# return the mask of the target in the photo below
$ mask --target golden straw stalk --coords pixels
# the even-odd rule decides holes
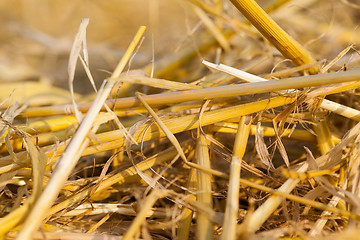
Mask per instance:
[[[291,60],[297,66],[313,62],[315,62],[310,53],[280,27],[276,23],[273,19],[271,19],[265,11],[253,0],[231,0],[235,7],[251,22],[267,40],[283,54],[283,56]],[[316,66],[309,69],[309,73],[316,74],[319,70]]]
[[[247,117],[243,116],[240,119],[238,128],[235,140],[233,154],[230,169],[230,176],[228,192],[228,196],[227,200],[223,226],[223,232],[221,238],[223,240],[236,240],[236,229],[239,207],[239,196],[240,178],[241,162],[243,157],[245,153],[246,148],[251,125],[250,120],[245,118]],[[247,120],[247,122],[244,121]]]

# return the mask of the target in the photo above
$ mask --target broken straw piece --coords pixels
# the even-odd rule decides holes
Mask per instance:
[[[216,64],[203,60],[202,63],[208,67],[214,69],[227,73],[233,76],[241,79],[247,82],[252,82],[250,83],[257,82],[268,81],[268,80],[257,76],[238,69],[222,64]]]
[[[208,67],[222,72],[227,73],[235,77],[243,80],[250,83],[258,82],[262,82],[269,81],[269,80],[263,78],[246,72],[229,66],[222,64],[216,64],[203,60],[202,63]],[[278,92],[285,93],[293,93],[297,90],[293,89],[291,89],[287,90],[280,91]]]

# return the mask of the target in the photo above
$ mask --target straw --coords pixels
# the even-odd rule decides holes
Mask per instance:
[[[97,115],[109,94],[115,82],[110,79],[110,82],[105,81],[99,91],[93,105],[91,107],[85,116],[70,143],[60,159],[59,158],[59,163],[43,193],[33,207],[22,227],[16,239],[31,239],[32,234],[34,233],[41,224],[48,210],[55,200],[62,186],[69,176],[77,161],[80,157],[83,150],[87,147],[89,140],[85,139],[87,136]],[[134,49],[139,41],[146,27],[141,27],[135,36],[133,41],[130,45],[122,60],[119,63],[112,75],[112,78],[117,78],[120,74]]]
[[[156,94],[144,96],[144,99],[150,106],[164,104],[170,104],[174,103],[199,100],[246,95],[258,93],[262,93],[285,90],[301,88],[322,86],[339,83],[360,81],[360,70],[350,70],[345,72],[333,73],[300,77],[271,81],[255,83],[249,83],[226,86],[217,87],[195,90]],[[27,109],[24,113],[28,116],[44,116],[58,114],[66,114],[66,106],[57,106],[55,107],[47,107]],[[106,102],[110,108],[121,109],[139,106],[141,105],[140,101],[134,97],[129,97],[115,100],[109,100]],[[90,104],[88,103],[78,105],[79,111],[88,111]],[[356,87],[358,85],[352,85],[342,91],[350,90],[352,86]],[[342,92],[339,88],[338,92]]]
[[[287,58],[291,60],[296,66],[301,65],[313,62],[316,62],[312,57],[297,41],[292,38],[270,18],[262,8],[253,0],[230,0],[234,5],[259,31],[263,36]],[[309,72],[313,74],[317,73],[319,69],[315,67],[309,68]]]
[[[209,208],[213,208],[212,191],[211,182],[211,176],[209,173],[201,171],[202,170],[197,170],[197,201],[202,205]],[[201,240],[209,240],[213,238],[213,225],[210,219],[205,215],[199,212],[196,219],[197,223],[197,238]],[[208,146],[206,138],[204,135],[200,134],[197,140],[196,150],[196,160],[198,165],[207,169],[211,168],[208,150]]]
[[[241,162],[245,152],[246,148],[251,125],[250,120],[244,116],[240,118],[239,125],[236,136],[234,146],[233,154],[230,169],[230,176],[228,192],[227,200],[224,219],[223,228],[223,232],[220,238],[224,240],[227,239],[232,240],[236,239],[236,235],[237,217],[239,209],[239,194],[240,178]],[[247,122],[244,122],[246,118]]]

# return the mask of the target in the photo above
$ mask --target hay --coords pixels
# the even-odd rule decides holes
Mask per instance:
[[[0,233],[1,239],[135,239],[266,239],[289,238],[305,239],[338,238],[343,232],[347,239],[356,239],[360,221],[359,180],[360,119],[358,91],[360,84],[357,19],[359,6],[349,1],[329,2],[323,1],[259,1],[260,5],[252,0],[181,0],[172,2],[163,0],[145,1],[74,1],[70,3],[31,0],[31,4],[18,1],[4,1],[0,7],[4,37],[0,39],[1,100],[0,159]],[[59,11],[69,14],[69,19],[55,17]],[[81,10],[89,14],[90,19],[81,19]],[[69,29],[63,29],[61,21],[68,23]],[[41,13],[51,17],[45,22]],[[80,26],[77,34],[74,19]],[[21,8],[27,11],[9,11]]]

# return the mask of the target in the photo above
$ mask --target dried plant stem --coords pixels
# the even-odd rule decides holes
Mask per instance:
[[[141,95],[140,93],[135,93],[136,96],[142,103],[149,112],[163,132],[166,135],[169,140],[177,150],[178,151],[181,158],[184,162],[185,164],[189,166],[209,173],[218,176],[223,177],[227,177],[227,175],[219,171],[204,167],[194,163],[188,161],[179,143],[174,135],[174,134],[159,117],[154,111],[145,101]]]
[[[247,225],[246,234],[250,234],[250,235],[254,234],[271,215],[278,207],[280,205],[284,198],[279,196],[272,196],[268,199],[258,208],[255,211],[250,217],[249,221]],[[289,193],[294,189],[299,182],[301,180],[297,179],[294,179],[290,178],[277,190],[278,192]],[[300,172],[305,172],[308,168],[308,164],[306,163],[300,167],[297,172],[302,173]]]
[[[256,210],[251,216],[250,221],[249,219],[248,230],[247,228],[248,233],[252,234],[261,227],[261,226],[279,206],[283,200],[281,197],[277,196],[271,196],[268,200],[257,209]],[[286,193],[290,193],[296,186],[299,183],[300,179],[296,179],[290,178],[278,189],[278,191]],[[308,165],[309,164],[305,163],[297,170],[298,173],[302,173],[306,171],[308,169]],[[321,134],[321,138],[322,140],[325,136],[324,131],[321,131],[325,128],[323,127],[324,128],[320,128],[316,129],[319,130],[319,134]],[[329,145],[324,143],[323,144],[323,148],[321,148],[325,151]]]
[[[326,219],[321,218],[317,220],[312,228],[309,233],[310,236],[315,236],[319,234],[321,232],[328,220],[326,217],[327,216],[331,215],[331,212],[329,211],[324,211],[321,215],[321,217],[323,217]],[[328,205],[330,207],[336,207],[336,206],[339,202],[342,199],[338,196],[333,196]]]
[[[192,221],[193,215],[193,211],[186,207],[184,205],[181,213],[181,217],[178,230],[177,231],[177,235],[179,240],[187,240],[189,236],[191,223]],[[196,171],[193,167],[190,171],[189,183],[188,186],[189,190],[196,190],[196,187],[197,175]],[[189,195],[189,198],[192,198],[193,200],[197,199],[195,195]]]
[[[348,107],[338,103],[325,99],[324,99],[320,106],[325,109],[332,112],[336,113],[345,117],[351,119],[355,121],[360,121],[360,111],[353,108]]]
[[[200,125],[205,126],[228,119],[241,116],[246,115],[260,111],[277,107],[289,104],[296,100],[296,96],[290,97],[283,97],[281,96],[255,102],[225,108],[206,112],[202,116]],[[165,119],[163,121],[166,126],[173,134],[197,128],[199,115],[197,114],[180,117],[173,119]],[[98,135],[100,140],[105,142],[99,146],[89,146],[87,150],[83,153],[87,154],[91,154],[99,151],[99,147],[101,151],[102,151],[124,146],[125,138],[123,137],[119,139],[118,129],[112,132],[114,133],[104,133],[102,138],[100,138],[102,134]],[[151,128],[146,132],[147,126],[141,126],[134,136],[135,140],[138,141],[142,139],[145,141],[156,138],[166,135],[159,130],[158,127]],[[110,140],[112,142],[105,143]]]
[[[115,184],[124,184],[129,177],[137,175],[139,173],[135,170],[143,171],[156,166],[166,161],[168,161],[178,156],[178,154],[174,147],[170,147],[170,148],[162,152],[157,155],[137,164],[122,171],[107,178],[98,184],[94,192],[94,188],[87,188],[75,194],[64,201],[54,206],[49,210],[48,215],[49,216],[66,208],[82,200],[87,197],[91,193],[99,193],[103,191],[111,186]]]
[[[223,232],[221,236],[221,240],[236,240],[236,228],[238,215],[239,205],[239,196],[240,178],[241,162],[246,149],[251,124],[249,120],[245,123],[246,116],[242,116],[240,119],[237,132],[235,139],[233,154],[230,169],[230,176],[226,206],[223,227]]]
[[[197,170],[197,201],[204,206],[211,208],[213,207],[212,193],[211,180],[211,176],[209,173],[201,171],[202,170]],[[204,135],[200,134],[197,140],[196,147],[196,159],[198,165],[207,169],[211,169],[208,146],[206,138]],[[198,211],[197,220],[197,239],[202,240],[209,240],[213,238],[213,225],[211,221],[207,216]]]
[[[313,207],[320,210],[328,211],[332,213],[337,214],[341,216],[346,217],[360,221],[360,215],[355,214],[349,211],[344,210],[327,205],[319,202],[307,199],[303,197],[298,196],[287,193],[264,186],[257,184],[252,181],[244,179],[240,179],[240,183],[247,186],[266,192],[270,193],[283,199],[288,199],[292,201],[295,201],[304,205]]]
[[[316,136],[308,131],[307,130],[297,129],[285,129],[282,133],[281,137],[286,138],[297,140],[312,142],[316,142]],[[238,124],[230,123],[217,123],[215,124],[209,129],[214,132],[223,133],[236,134],[237,132]],[[276,137],[274,128],[270,127],[262,126],[260,128],[264,135],[264,137]],[[255,135],[257,126],[255,125],[251,125],[250,128],[250,133],[251,135]],[[332,135],[332,139],[336,144],[340,142],[341,138],[340,140],[338,137]]]
[[[289,104],[296,100],[296,96],[286,97],[281,96],[255,102],[225,108],[206,112],[202,116],[200,125],[205,126],[228,119],[244,115],[248,115],[256,112],[265,110]],[[99,145],[88,146],[82,154],[82,156],[123,147],[125,146],[126,139],[125,136],[121,136],[121,130],[115,130],[110,132],[99,134],[97,136],[103,143]],[[167,127],[173,134],[197,128],[199,115],[196,114],[171,119],[167,119],[163,121]],[[148,126],[143,124],[137,131],[134,136],[135,141],[147,141],[151,139],[155,139],[165,135],[156,125],[147,130]],[[47,156],[57,158],[62,152],[65,146],[62,144],[55,149],[46,152]],[[14,163],[0,168],[0,173],[2,173],[18,169],[22,166],[16,163]],[[15,155],[25,163],[27,158],[26,153],[22,152]],[[0,161],[11,161],[11,156],[0,158]]]
[[[70,143],[59,160],[59,163],[43,193],[35,204],[24,223],[17,237],[20,240],[26,240],[31,239],[32,234],[36,231],[45,217],[47,212],[55,200],[60,190],[65,182],[66,181],[81,155],[82,151],[86,148],[89,142],[87,136],[92,126],[95,119],[110,93],[113,86],[116,83],[110,79],[110,81],[104,81],[102,87],[99,91],[91,107],[85,116]],[[112,74],[112,78],[118,78],[129,59],[136,46],[140,40],[145,30],[145,27],[141,27],[138,31],[122,59]]]
[[[326,121],[327,120],[320,120],[320,121],[314,128],[315,131],[317,135],[318,144],[321,154],[323,155],[333,148],[335,144],[334,143],[331,139],[331,132]],[[313,227],[310,232],[310,235],[315,235],[320,232],[327,222],[329,220],[325,219],[321,219],[320,217],[315,223]],[[336,206],[340,199],[338,196],[333,196],[329,206],[334,207]],[[330,212],[326,211],[325,211],[320,215],[323,216],[330,215]]]
[[[322,86],[332,84],[356,81],[360,81],[360,70],[350,70],[345,72],[333,73],[318,75],[307,76],[270,81],[264,82],[248,83],[224,86],[195,90],[184,91],[169,93],[165,93],[143,96],[144,100],[151,106],[155,105],[168,104],[190,101],[236,96],[277,91],[310,87]],[[66,106],[56,106],[54,107],[30,108],[23,112],[28,116],[42,116],[68,113]],[[139,106],[141,106],[141,102],[135,97],[129,97],[113,100],[109,100],[106,102],[111,109],[121,109]],[[79,110],[84,112],[88,110],[91,103],[85,103],[78,106]]]
[[[45,120],[31,122],[25,125],[17,125],[16,127],[30,134],[38,134],[41,132],[52,132],[64,129],[78,122],[75,116],[71,115],[72,116],[64,116],[48,119],[43,119]],[[7,131],[1,136],[0,135],[0,140],[1,142],[6,135],[8,131]]]
[[[37,148],[35,146],[27,135],[23,135],[24,139],[24,143],[30,156],[32,164],[33,164],[34,168],[32,172],[33,178],[33,185],[34,183],[32,194],[24,203],[21,207],[16,209],[1,219],[0,223],[0,238],[4,238],[7,232],[8,232],[15,227],[21,223],[25,220],[30,210],[33,205],[37,200],[41,194],[43,183],[44,171],[46,164],[46,156]]]
[[[302,47],[297,41],[292,38],[270,18],[262,8],[253,0],[230,0],[234,5],[261,33],[265,38],[283,54],[283,56],[291,60],[297,66],[313,62],[315,61],[307,50]],[[316,66],[309,69],[310,73],[315,74],[320,70]]]
[[[322,155],[326,154],[329,150],[335,146],[335,145],[332,139],[332,135],[327,123],[326,120],[320,120],[314,127],[314,129],[317,135],[318,146],[320,151]]]
[[[175,90],[186,90],[201,89],[204,87],[197,85],[191,84],[173,81],[163,79],[147,77],[145,76],[121,76],[118,80],[122,82],[126,82],[134,84],[139,84],[152,87],[164,89]],[[113,89],[114,93],[111,95],[116,96],[116,88]]]
[[[110,215],[109,213],[107,214],[98,222],[91,227],[87,232],[88,233],[94,233],[96,230],[97,229],[109,219]]]
[[[131,225],[125,234],[121,239],[124,240],[129,240],[133,239],[134,236],[140,227],[142,223],[145,219],[147,215],[147,214],[152,207],[159,198],[162,198],[168,195],[167,191],[162,190],[158,189],[153,189],[151,193],[144,199],[143,199],[140,212],[138,212],[136,217],[133,221]]]
[[[207,66],[214,69],[227,73],[233,76],[243,80],[247,82],[261,82],[268,81],[268,80],[262,77],[257,76],[235,68],[226,65],[220,64],[214,64],[204,60],[203,59],[202,63]],[[336,113],[345,117],[352,119],[356,121],[360,121],[360,111],[348,107],[329,100],[324,99],[320,105],[320,107]],[[335,90],[333,90],[327,91],[327,95],[328,94],[336,93],[334,91],[338,92],[341,90],[346,90],[340,86],[339,88],[335,88]],[[352,84],[347,84],[350,85],[354,85]]]

